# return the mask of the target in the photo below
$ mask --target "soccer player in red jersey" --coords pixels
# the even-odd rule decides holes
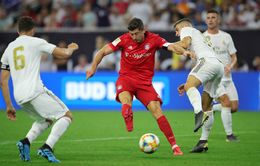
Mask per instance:
[[[164,48],[168,49],[169,43],[164,39],[158,35],[145,30],[142,20],[138,18],[134,18],[128,23],[128,28],[129,32],[124,34],[116,39],[112,42],[106,45],[98,51],[92,63],[91,69],[86,72],[87,79],[91,77],[95,74],[98,65],[101,61],[103,57],[117,50],[121,50],[121,59],[120,66],[119,77],[116,83],[116,100],[122,104],[122,115],[124,119],[127,129],[130,133],[133,129],[133,117],[132,106],[133,96],[135,96],[138,100],[142,102],[145,107],[149,110],[157,121],[159,127],[166,137],[168,141],[171,145],[174,155],[184,155],[180,148],[176,143],[176,140],[170,125],[167,119],[164,115],[161,108],[162,101],[159,96],[156,92],[152,84],[152,78],[154,74],[155,53],[157,49]]]

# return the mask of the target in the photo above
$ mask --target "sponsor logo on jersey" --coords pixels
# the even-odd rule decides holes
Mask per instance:
[[[128,57],[134,58],[135,59],[139,59],[145,57],[147,57],[151,55],[151,53],[147,52],[149,53],[137,54],[130,54],[127,52],[125,52],[125,56]]]
[[[118,88],[116,89],[121,90],[122,89],[122,85],[120,85],[116,87]]]

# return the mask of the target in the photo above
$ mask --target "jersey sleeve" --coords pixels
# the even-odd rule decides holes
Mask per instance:
[[[1,69],[4,70],[10,70],[10,68],[7,56],[7,48],[2,56],[1,61]]]
[[[234,45],[234,43],[231,36],[229,35],[227,36],[228,44],[228,51],[230,55],[235,54],[237,51]]]
[[[158,35],[157,39],[156,40],[159,48],[167,48],[168,47],[170,43],[168,42],[163,38]]]
[[[114,51],[119,50],[117,49],[121,49],[120,48],[123,44],[123,39],[122,38],[124,37],[121,36],[117,38],[113,41],[114,42],[109,43],[109,45],[112,49]]]
[[[180,38],[181,40],[186,37],[192,37],[192,28],[190,27],[184,27],[183,29],[182,27],[180,34]]]
[[[42,52],[49,53],[47,54],[52,54],[53,51],[56,47],[56,45],[49,43],[46,41],[42,39],[41,40],[39,46],[39,50]]]

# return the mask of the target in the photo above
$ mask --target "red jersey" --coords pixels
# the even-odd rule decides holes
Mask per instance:
[[[142,81],[151,83],[154,74],[155,54],[156,50],[157,50],[163,47],[163,45],[167,43],[167,41],[158,35],[150,32],[145,32],[145,37],[143,42],[139,43],[135,42],[131,37],[129,33],[126,33],[114,40],[113,42],[109,43],[110,47],[115,51],[120,49],[121,51],[121,55],[120,68],[119,75],[122,76],[127,76],[139,81]]]

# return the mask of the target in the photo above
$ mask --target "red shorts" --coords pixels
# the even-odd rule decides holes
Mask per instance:
[[[146,106],[152,101],[159,101],[161,105],[162,103],[162,101],[160,97],[155,90],[152,84],[142,83],[142,81],[138,81],[130,78],[131,77],[120,76],[119,77],[116,83],[116,99],[119,103],[120,102],[119,98],[119,94],[122,92],[127,91],[131,94],[132,98],[133,98],[134,95],[144,106]]]

